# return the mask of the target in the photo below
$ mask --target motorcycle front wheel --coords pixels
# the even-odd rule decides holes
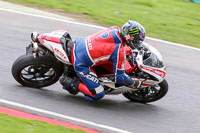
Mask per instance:
[[[147,103],[156,101],[162,98],[167,94],[168,90],[168,84],[166,80],[164,80],[156,86],[153,86],[143,89],[132,92],[123,93],[124,97],[125,97],[131,101],[134,102],[143,103]]]
[[[38,88],[49,86],[53,84],[58,81],[59,77],[62,75],[63,69],[62,64],[57,62],[54,60],[48,57],[43,56],[34,58],[32,54],[27,54],[29,55],[23,55],[18,58],[17,59],[13,64],[12,67],[12,74],[16,81],[22,85],[31,87]]]

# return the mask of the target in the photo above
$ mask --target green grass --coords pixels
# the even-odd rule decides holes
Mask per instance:
[[[104,24],[109,26],[112,25],[116,25],[121,27],[127,20],[135,20],[141,23],[145,28],[148,36],[165,40],[181,43],[192,46],[200,48],[200,4],[196,4],[185,0],[8,0],[17,2],[22,3],[29,6],[33,5],[37,5],[43,8],[50,8],[62,10],[67,12],[71,12],[85,14],[90,16],[94,19],[99,23]]]
[[[69,128],[64,127],[62,126],[52,125],[44,122],[33,120],[29,120],[13,117],[6,114],[1,114],[0,112],[0,133],[85,133],[85,132],[81,130],[77,130]]]

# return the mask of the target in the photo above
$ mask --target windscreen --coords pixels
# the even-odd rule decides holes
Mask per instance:
[[[160,68],[164,66],[164,65],[163,61],[158,58],[153,52],[151,52],[148,58],[146,58],[143,62],[143,64],[148,66]]]

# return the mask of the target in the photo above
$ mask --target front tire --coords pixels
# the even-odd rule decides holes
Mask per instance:
[[[27,54],[29,55],[23,55],[18,58],[17,59],[13,64],[12,69],[12,74],[16,81],[24,86],[34,87],[37,88],[49,86],[53,84],[58,81],[59,77],[61,76],[63,72],[63,68],[62,63],[58,62],[55,60],[51,58],[44,56],[39,56],[35,58],[34,58],[32,54]]]
[[[156,101],[162,98],[167,94],[168,90],[168,84],[166,80],[163,80],[162,82],[158,84],[159,90],[156,90],[158,89],[154,86],[150,87],[151,88],[146,89],[146,91],[139,90],[134,92],[128,92],[123,94],[124,96],[125,97],[131,101],[134,102],[143,103],[147,103]]]

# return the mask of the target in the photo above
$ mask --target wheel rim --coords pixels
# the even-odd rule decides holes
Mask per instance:
[[[36,65],[31,65],[27,66],[21,70],[20,76],[21,80],[29,84],[39,86],[46,84],[47,84],[52,81],[56,77],[56,73],[55,69],[50,66],[49,66],[45,64],[38,64]]]
[[[143,89],[128,93],[132,98],[133,99],[143,102],[146,102],[153,101],[153,100],[158,98],[162,93],[162,89],[158,84],[157,86],[153,86],[145,88],[143,88]]]

